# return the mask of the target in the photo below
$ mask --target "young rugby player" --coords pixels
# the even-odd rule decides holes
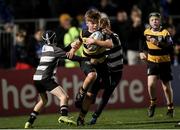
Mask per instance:
[[[87,44],[92,45],[90,44],[94,44],[108,48],[112,48],[110,49],[108,49],[105,53],[107,56],[107,62],[109,74],[110,82],[110,86],[104,88],[104,89],[101,100],[96,110],[92,116],[92,118],[89,124],[92,125],[96,123],[97,119],[100,115],[105,107],[108,101],[114,90],[117,86],[122,76],[123,62],[123,53],[121,43],[119,39],[119,36],[111,31],[110,29],[111,29],[110,21],[107,16],[103,18],[101,18],[100,23],[100,28],[101,28],[103,33],[109,36],[112,40],[112,42],[103,41],[99,40],[96,40],[92,38],[88,38],[87,40]],[[94,84],[97,85],[99,84]]]
[[[81,37],[77,43],[77,44],[81,45],[82,43],[83,47],[83,51],[82,56],[91,58],[91,62],[82,62],[81,64],[81,68],[84,72],[86,76],[85,81],[84,79],[83,85],[80,89],[76,97],[75,106],[81,109],[79,116],[77,120],[77,125],[84,125],[84,118],[87,113],[89,108],[93,101],[97,92],[98,92],[99,88],[99,86],[97,86],[93,87],[93,84],[99,80],[99,76],[102,79],[105,85],[109,86],[109,81],[107,63],[105,62],[106,58],[105,54],[103,53],[107,50],[105,49],[107,48],[96,45],[95,44],[95,48],[93,50],[90,45],[89,47],[86,43],[86,39],[99,29],[99,21],[101,17],[100,12],[94,9],[91,9],[87,11],[85,15],[86,25],[87,23],[87,29],[82,31],[82,33]],[[73,56],[75,49],[74,51],[74,47],[70,52],[69,54],[70,58],[72,53]]]
[[[149,21],[150,27],[145,30],[144,33],[146,40],[146,44],[142,45],[141,48],[140,57],[141,59],[146,61],[148,67],[147,71],[148,77],[148,90],[150,98],[150,105],[148,109],[148,115],[149,117],[153,117],[155,112],[157,96],[156,98],[156,84],[158,79],[160,79],[164,92],[167,103],[167,105],[168,109],[167,114],[169,117],[173,117],[174,110],[173,103],[173,91],[171,87],[172,74],[171,69],[171,62],[170,55],[172,54],[173,46],[173,42],[171,37],[168,31],[161,26],[161,16],[158,12],[154,12],[149,14]]]
[[[58,120],[59,123],[63,123],[72,124],[76,125],[76,122],[75,122],[68,117],[68,96],[66,92],[63,89],[55,80],[55,76],[59,59],[63,59],[67,58],[66,53],[63,49],[56,47],[56,36],[55,32],[51,31],[46,31],[43,35],[42,37],[45,42],[45,44],[42,49],[42,55],[40,59],[40,62],[33,77],[34,83],[35,86],[39,94],[40,98],[39,102],[36,104],[28,120],[25,124],[25,128],[32,128],[32,126],[37,116],[42,109],[46,104],[48,99],[47,100],[47,96],[46,91],[47,91],[57,97],[60,101],[60,115],[61,115]],[[79,57],[77,56],[73,56],[71,60],[78,61],[85,60],[89,60],[86,58]],[[69,48],[69,47],[65,49],[65,50]]]

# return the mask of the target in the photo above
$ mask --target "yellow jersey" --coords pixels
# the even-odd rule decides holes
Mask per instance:
[[[169,33],[166,29],[160,28],[160,30],[155,32],[154,30],[153,32],[151,28],[147,28],[144,32],[144,35],[146,39],[146,43],[148,52],[148,56],[147,60],[151,62],[158,63],[166,62],[170,62],[171,61],[170,57],[170,53],[168,47],[170,47],[172,44],[173,46],[172,39]],[[158,45],[153,44],[155,43],[150,42],[149,38],[154,38],[158,41]]]
[[[92,50],[88,49],[88,46],[86,44],[86,39],[93,33],[90,33],[86,28],[84,31],[83,29],[80,35],[81,38],[83,43],[83,48],[82,57],[89,57],[91,58],[91,62],[94,64],[103,63],[105,61],[106,57],[104,53],[106,50],[106,49],[107,48],[96,45],[97,46],[96,48]]]

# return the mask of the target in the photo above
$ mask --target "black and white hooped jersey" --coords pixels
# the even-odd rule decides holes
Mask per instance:
[[[42,48],[42,54],[40,60],[40,62],[33,77],[33,80],[35,80],[50,79],[54,78],[54,77],[56,73],[58,63],[59,59],[68,59],[66,55],[66,51],[63,50],[70,50],[70,48],[72,47],[68,46],[62,49],[58,47],[57,47],[54,45],[49,45],[45,44]],[[75,61],[88,61],[91,59],[87,58],[74,55],[70,60]]]
[[[59,59],[59,57],[64,58],[62,59],[66,58],[66,52],[60,48],[57,47],[52,45],[44,45],[42,48],[42,55],[40,59],[40,62],[33,77],[33,81],[34,80],[51,79],[56,74],[56,70]]]
[[[109,49],[111,50],[106,51],[107,57],[107,64],[110,71],[111,72],[115,72],[122,71],[123,67],[123,52],[121,43],[118,35],[114,33],[109,36],[111,37],[113,44],[113,48]]]

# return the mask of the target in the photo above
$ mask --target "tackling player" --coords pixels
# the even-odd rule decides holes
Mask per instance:
[[[63,89],[55,80],[55,76],[57,68],[56,69],[59,59],[63,59],[67,58],[66,53],[63,49],[56,47],[56,36],[55,32],[51,31],[46,31],[43,35],[42,37],[45,42],[45,44],[42,48],[42,55],[40,59],[40,62],[33,77],[34,83],[35,86],[39,94],[40,98],[40,99],[36,105],[35,106],[32,113],[31,113],[29,118],[27,122],[25,124],[25,128],[32,128],[32,126],[37,116],[42,109],[46,104],[48,99],[47,100],[47,96],[46,91],[47,91],[58,98],[59,99],[60,107],[60,113],[61,115],[58,120],[59,123],[63,123],[72,124],[76,125],[76,122],[75,122],[68,117],[68,98],[69,98],[67,94]],[[72,59],[73,60],[75,61],[88,60],[87,58],[77,57],[79,56],[73,56]],[[67,49],[66,47],[65,51]]]
[[[111,28],[110,21],[107,16],[103,18],[101,18],[100,23],[100,27],[105,34],[109,36],[112,40],[112,42],[107,42],[90,38],[87,39],[87,44],[92,45],[90,44],[94,44],[108,48],[110,48],[105,53],[107,56],[107,62],[109,74],[110,82],[110,86],[106,87],[104,87],[104,89],[101,100],[96,110],[92,116],[92,118],[89,124],[92,125],[96,123],[97,119],[100,115],[105,107],[108,101],[114,90],[117,86],[122,76],[123,62],[123,52],[120,40],[119,41],[119,36],[111,31],[110,28]],[[95,84],[95,85],[99,85],[100,86],[99,84]]]

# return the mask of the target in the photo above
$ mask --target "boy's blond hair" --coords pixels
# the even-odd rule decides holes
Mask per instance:
[[[100,29],[101,27],[103,29],[108,27],[109,29],[111,25],[110,22],[110,21],[108,17],[103,17],[105,18],[101,18],[99,22]]]
[[[88,21],[94,21],[99,23],[99,21],[101,17],[100,12],[98,10],[94,9],[91,9],[87,11],[85,15],[85,20]]]

